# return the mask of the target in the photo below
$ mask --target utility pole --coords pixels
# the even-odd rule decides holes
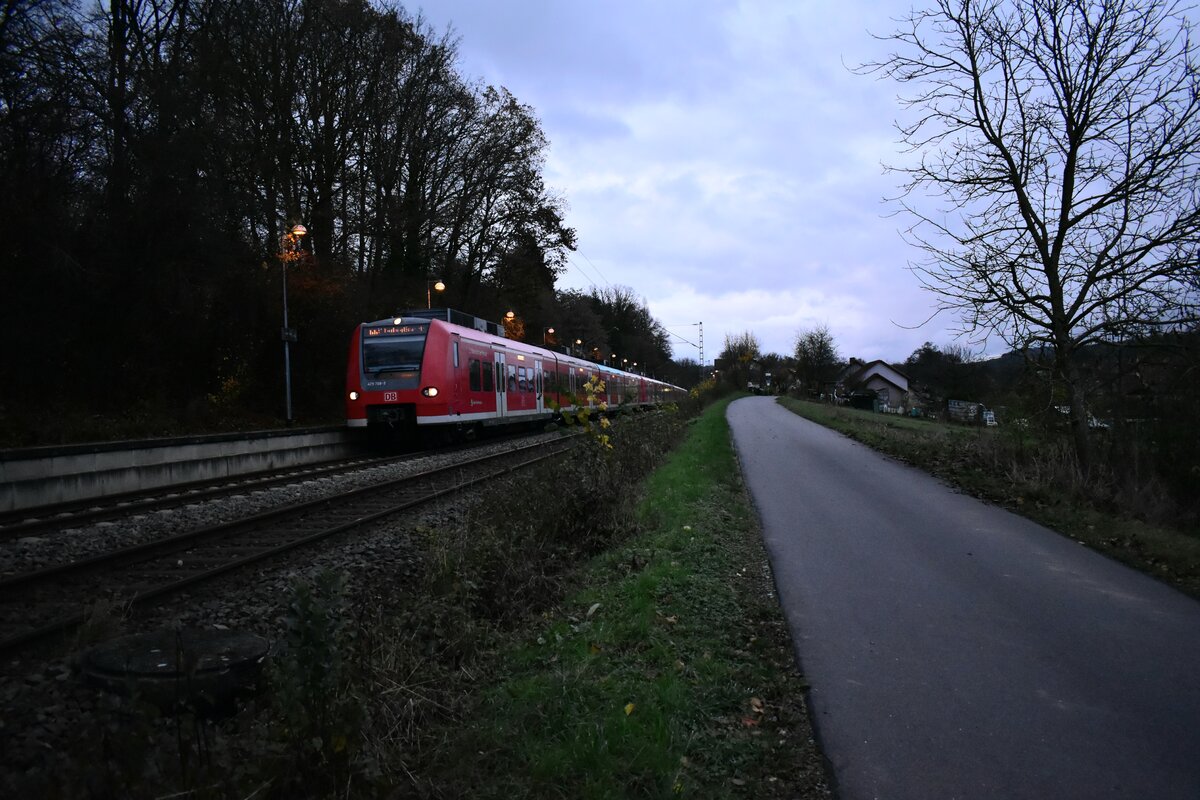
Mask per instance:
[[[704,378],[704,366],[705,362],[704,349],[703,322],[702,321],[695,323],[685,323],[674,326],[664,326],[668,333],[670,333],[690,345],[698,348],[699,354],[699,380],[702,382]],[[682,327],[684,326],[698,326],[699,330],[699,334],[698,345],[671,331],[670,327]]]

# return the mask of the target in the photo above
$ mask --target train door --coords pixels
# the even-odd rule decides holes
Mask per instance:
[[[533,365],[534,375],[533,375],[536,409],[539,413],[545,410],[545,402],[544,393],[546,389],[544,383],[543,362],[535,358]]]
[[[461,342],[459,334],[453,333],[451,337],[452,361],[452,378],[450,382],[452,386],[448,399],[450,413],[461,413],[461,410],[466,403],[464,399],[467,391],[462,365],[464,361],[461,356],[460,348]]]
[[[504,351],[494,351],[494,363],[496,379],[495,383],[496,401],[496,411],[497,417],[506,417],[508,412],[507,405],[507,397],[505,375],[506,375]]]

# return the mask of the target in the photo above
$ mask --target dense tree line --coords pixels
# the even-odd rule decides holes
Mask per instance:
[[[604,316],[618,298],[559,296],[554,287],[576,235],[564,222],[564,202],[543,183],[546,139],[534,111],[503,88],[477,85],[458,72],[455,40],[402,9],[359,0],[114,0],[97,4],[59,0],[20,0],[0,5],[0,244],[3,413],[11,419],[30,408],[56,413],[129,414],[141,408],[238,409],[279,416],[282,242],[294,223],[306,225],[300,257],[287,263],[296,393],[300,418],[336,414],[346,341],[353,323],[424,304],[433,280],[445,282],[437,302],[493,319],[516,307],[535,328],[582,308],[614,328],[625,310]]]

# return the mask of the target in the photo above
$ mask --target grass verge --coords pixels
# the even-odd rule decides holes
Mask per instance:
[[[1119,508],[1137,508],[1139,498],[1121,498],[1109,507],[1100,507],[1080,479],[1069,450],[1063,443],[1043,443],[1016,429],[982,429],[916,420],[782,397],[779,402],[793,412],[933,474],[972,495],[1003,506],[1143,572],[1171,584],[1191,595],[1200,598],[1200,535],[1117,514]]]
[[[641,532],[597,557],[578,577],[579,592],[544,613],[541,621],[502,656],[494,678],[476,692],[465,714],[472,722],[449,731],[433,762],[423,765],[425,795],[494,798],[557,797],[588,798],[722,797],[811,798],[831,796],[803,703],[805,684],[795,665],[790,638],[777,601],[754,514],[741,485],[724,415],[726,401],[711,406],[693,425],[684,443],[649,479],[637,513]]]
[[[19,759],[0,768],[0,794],[25,797],[366,798],[828,798],[830,794],[805,712],[804,691],[753,513],[741,486],[724,417],[725,401],[690,421],[685,410],[619,416],[572,455],[513,474],[410,524],[377,533],[378,569],[351,559],[332,569],[304,571],[274,606],[257,612],[277,622],[278,641],[260,694],[245,700],[228,718],[185,708],[168,717],[136,696],[109,696],[80,683],[65,695],[77,725],[45,731],[29,716],[36,741],[23,742]]]

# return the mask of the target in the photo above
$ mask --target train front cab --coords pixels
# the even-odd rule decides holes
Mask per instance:
[[[360,324],[352,338],[347,359],[347,426],[389,432],[397,437],[412,433],[417,424],[418,406],[436,398],[440,391],[436,387],[439,377],[425,366],[427,346],[431,337],[431,325],[428,321],[395,319]]]

